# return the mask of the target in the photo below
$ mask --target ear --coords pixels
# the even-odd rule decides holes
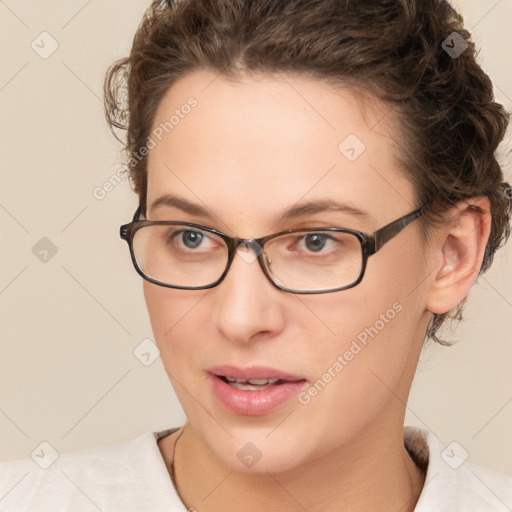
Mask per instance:
[[[486,196],[478,196],[457,204],[447,212],[448,223],[441,231],[441,235],[436,242],[434,259],[435,263],[434,278],[428,291],[426,309],[433,313],[440,314],[445,313],[455,308],[467,296],[479,273],[491,227],[490,201]]]

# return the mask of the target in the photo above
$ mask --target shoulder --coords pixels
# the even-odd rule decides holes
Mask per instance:
[[[404,444],[414,460],[427,469],[424,486],[414,512],[426,512],[434,509],[438,512],[451,512],[457,510],[485,512],[510,511],[512,507],[512,477],[472,463],[467,462],[467,452],[458,444],[452,443],[445,447],[437,437],[430,431],[413,427],[405,427],[404,434]]]
[[[0,512],[38,511],[37,512],[69,510],[75,511],[100,509],[104,512],[112,510],[132,511],[145,504],[155,507],[150,510],[164,510],[160,506],[162,498],[172,495],[172,484],[158,448],[157,439],[171,433],[177,429],[170,429],[162,432],[148,432],[135,439],[114,445],[87,449],[58,454],[50,445],[43,445],[34,452],[31,458],[17,460],[0,464]]]

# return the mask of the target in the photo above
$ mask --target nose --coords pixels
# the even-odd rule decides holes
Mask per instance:
[[[264,273],[257,260],[258,249],[250,243],[238,248],[228,272],[223,281],[213,289],[213,321],[217,328],[227,340],[237,343],[246,343],[263,336],[267,338],[274,336],[283,329],[285,317],[284,310],[284,304],[287,294],[273,286]]]

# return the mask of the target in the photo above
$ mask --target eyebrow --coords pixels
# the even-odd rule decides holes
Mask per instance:
[[[276,224],[283,221],[297,218],[313,214],[327,212],[341,212],[349,214],[359,218],[364,221],[369,221],[373,220],[369,213],[355,206],[330,199],[322,199],[308,201],[296,204],[289,207],[279,214],[275,220]],[[149,210],[153,210],[162,206],[173,207],[191,215],[199,216],[210,219],[217,217],[212,211],[207,208],[191,202],[181,197],[175,195],[165,194],[156,199],[151,205]]]

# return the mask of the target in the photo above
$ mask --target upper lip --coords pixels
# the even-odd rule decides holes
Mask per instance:
[[[228,377],[240,380],[269,379],[278,379],[292,381],[306,380],[304,377],[296,375],[273,368],[261,366],[252,366],[244,368],[237,367],[230,365],[222,365],[220,366],[215,366],[208,369],[209,372],[218,376]]]

